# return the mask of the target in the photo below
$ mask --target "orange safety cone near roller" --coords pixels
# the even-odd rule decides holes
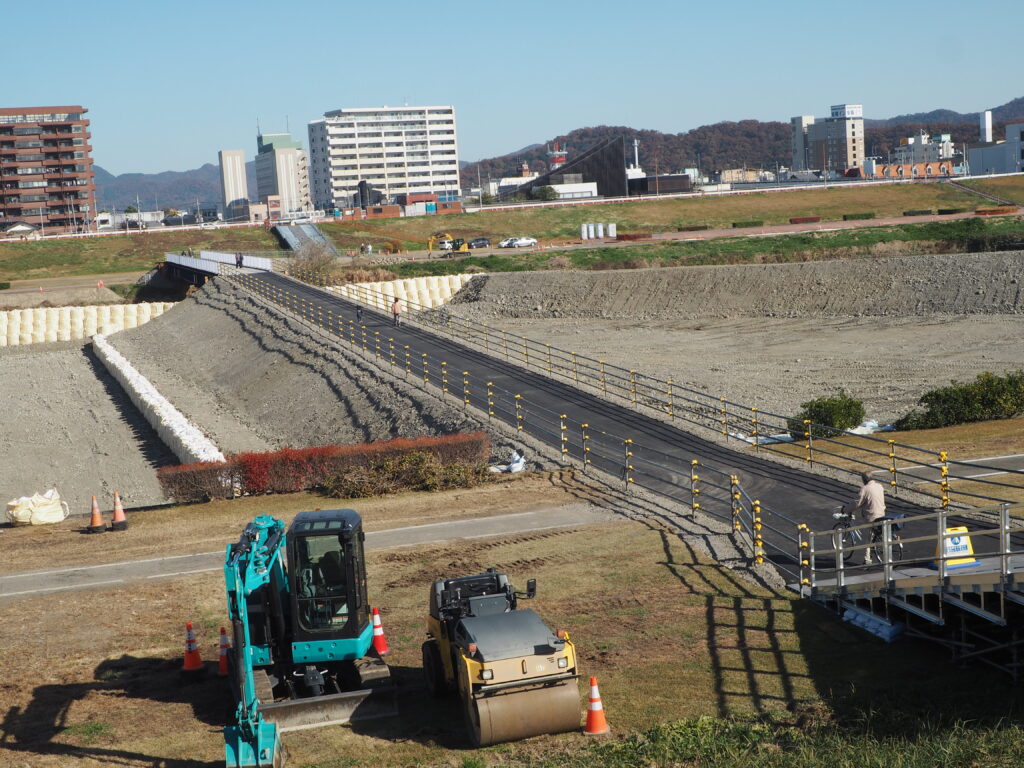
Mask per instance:
[[[373,647],[379,656],[383,656],[389,652],[388,644],[382,626],[378,608],[374,607],[372,610],[373,634]]]
[[[221,626],[220,631],[219,658],[218,667],[218,676],[224,677],[229,675],[228,658],[228,651],[231,646],[225,628]]]
[[[103,288],[104,286],[104,284],[102,280],[99,280],[97,284],[97,288]]]
[[[584,733],[588,735],[599,735],[608,733],[610,729],[607,723],[597,683],[597,676],[590,676],[590,687],[589,700],[586,723]]]
[[[90,522],[86,529],[88,533],[100,533],[105,531],[106,527],[103,521],[95,494],[92,498],[91,515]]]
[[[114,505],[111,529],[114,531],[123,531],[127,529],[128,524],[120,497],[116,490],[114,496]]]
[[[181,671],[183,674],[192,676],[201,674],[205,669],[196,641],[192,623],[187,621],[185,624],[185,646],[183,664]]]

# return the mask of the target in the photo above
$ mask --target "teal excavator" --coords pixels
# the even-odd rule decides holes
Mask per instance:
[[[224,728],[226,765],[230,768],[284,766],[281,732],[398,714],[389,669],[373,648],[373,628],[367,594],[363,530],[360,516],[353,509],[305,511],[297,515],[286,532],[283,521],[260,515],[247,525],[237,543],[228,545],[224,568],[228,607],[234,640],[230,656],[231,684],[237,700],[236,723]]]

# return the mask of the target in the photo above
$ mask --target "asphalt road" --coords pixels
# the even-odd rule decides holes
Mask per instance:
[[[225,549],[207,552],[102,564],[0,575],[0,599],[113,586],[131,581],[172,578],[219,570],[224,566]],[[435,544],[461,540],[493,537],[563,527],[571,527],[621,520],[615,514],[579,505],[546,509],[529,512],[437,523],[370,532],[366,534],[367,547],[373,551],[420,544]]]
[[[467,372],[471,382],[470,405],[488,412],[485,382],[493,382],[492,416],[514,426],[521,424],[528,434],[557,448],[562,445],[561,414],[574,426],[570,434],[579,434],[578,424],[588,424],[590,461],[594,467],[622,476],[624,439],[629,438],[637,485],[688,507],[690,502],[690,461],[697,458],[704,467],[728,474],[737,474],[747,495],[764,503],[765,535],[770,555],[778,564],[794,561],[796,522],[806,522],[816,531],[832,529],[831,510],[856,498],[860,483],[855,485],[766,461],[745,450],[735,450],[699,437],[679,427],[644,415],[628,406],[600,398],[560,380],[551,379],[510,362],[440,336],[411,323],[395,328],[389,316],[364,308],[364,322],[372,351],[376,331],[385,346],[392,337],[399,356],[399,365],[390,369],[401,376],[403,348],[409,345],[412,381],[422,377],[421,354],[429,354],[428,376],[436,383],[440,374],[440,361],[445,361],[451,392],[462,392],[462,371]],[[326,325],[328,308],[335,317],[354,318],[355,304],[338,296],[271,272],[251,275],[320,308]],[[911,515],[932,511],[898,498],[888,499],[889,511]],[[568,442],[568,456],[580,460],[579,440]],[[382,347],[381,366],[389,367],[389,347]]]

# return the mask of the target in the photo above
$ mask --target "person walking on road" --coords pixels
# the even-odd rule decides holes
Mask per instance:
[[[391,306],[391,313],[392,313],[395,326],[399,326],[402,310],[402,304],[400,299],[396,297]]]
[[[243,266],[243,256],[240,252],[235,255],[236,268],[241,269]]]
[[[363,320],[363,309],[361,305],[357,305],[356,310],[356,322],[361,324]]]
[[[867,472],[862,472],[861,477],[863,485],[855,501],[845,511],[852,515],[859,513],[865,523],[872,523],[882,520],[886,515],[886,508],[883,486]],[[872,543],[878,542],[882,535],[881,526],[877,526],[872,529]],[[871,562],[871,549],[866,549],[865,554],[865,565]]]

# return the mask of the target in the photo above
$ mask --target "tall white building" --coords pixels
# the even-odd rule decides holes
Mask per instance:
[[[349,108],[326,112],[323,119],[308,124],[312,197],[318,208],[344,207],[358,203],[365,205],[377,199],[366,200],[365,195],[388,199],[401,195],[433,193],[441,200],[453,200],[459,197],[459,168],[455,111],[453,106]]]
[[[222,150],[218,152],[222,197],[222,209],[224,218],[227,222],[237,218],[239,215],[244,216],[248,202],[248,194],[244,154],[243,150]]]
[[[263,203],[267,203],[269,197],[278,197],[280,201],[280,215],[285,216],[307,212],[312,209],[309,186],[309,179],[306,154],[299,143],[294,141],[289,134],[260,134],[257,138],[258,151],[255,160],[256,179],[259,199]]]

